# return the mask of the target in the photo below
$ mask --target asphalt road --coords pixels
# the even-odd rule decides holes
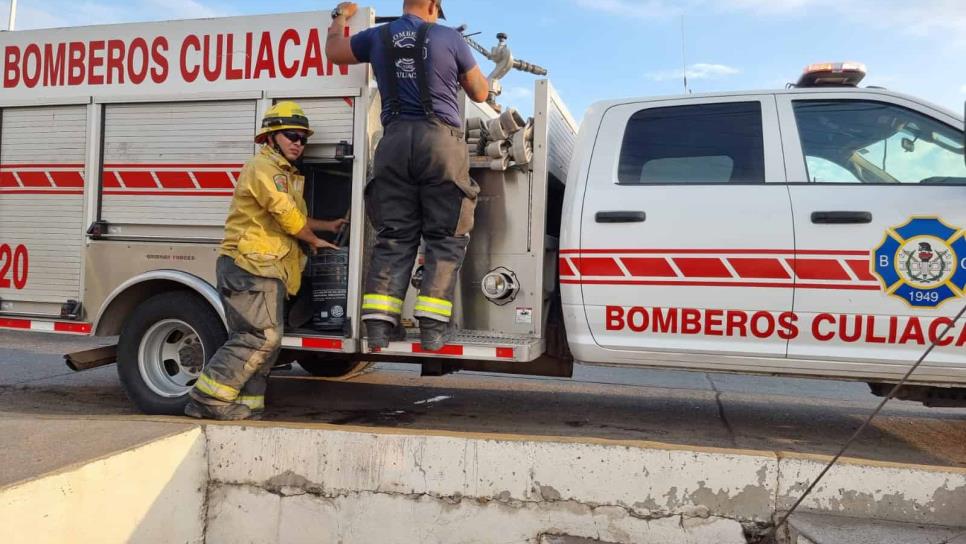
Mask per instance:
[[[269,391],[267,420],[399,428],[656,441],[670,444],[826,454],[834,454],[879,402],[862,383],[578,366],[573,379],[526,378],[466,373],[430,378],[420,378],[417,366],[385,364],[343,383],[312,378],[298,370],[274,374]],[[74,374],[63,364],[62,353],[92,347],[91,339],[0,331],[0,422],[101,418],[136,422],[148,419],[137,414],[125,397],[112,366]],[[849,456],[876,460],[966,467],[966,409],[936,409],[894,400],[850,452]],[[91,430],[84,439],[96,442],[97,431]]]

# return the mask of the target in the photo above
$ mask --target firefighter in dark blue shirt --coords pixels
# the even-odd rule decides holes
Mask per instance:
[[[437,352],[453,337],[451,322],[457,275],[462,265],[473,224],[478,187],[469,175],[469,158],[463,135],[458,96],[461,87],[470,99],[480,103],[488,98],[488,83],[458,30],[436,24],[443,15],[441,0],[404,0],[404,15],[394,22],[345,38],[343,29],[358,7],[346,1],[335,8],[325,50],[329,60],[339,64],[371,63],[382,98],[384,135],[375,154],[373,178],[366,189],[367,212],[377,234],[363,301],[363,316],[371,348],[385,348],[391,340],[401,340],[405,334],[400,322],[403,304],[421,237],[425,242],[424,274],[414,313],[419,320],[423,349]]]

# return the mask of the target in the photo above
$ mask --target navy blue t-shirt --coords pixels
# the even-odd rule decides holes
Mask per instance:
[[[477,65],[471,50],[457,30],[436,24],[427,35],[428,54],[426,66],[429,73],[429,87],[435,113],[442,121],[454,126],[461,126],[457,97],[459,89],[459,76],[467,73]],[[400,117],[409,119],[424,118],[425,114],[420,101],[419,89],[415,74],[415,65],[402,63],[394,72],[388,69],[381,35],[382,27],[374,27],[351,37],[351,48],[357,60],[372,64],[381,94],[386,97],[388,92],[387,79],[390,75],[397,77],[401,106]],[[418,28],[425,23],[421,18],[408,14],[390,23],[394,45],[414,47]],[[391,120],[388,101],[384,99],[382,115],[383,126]]]

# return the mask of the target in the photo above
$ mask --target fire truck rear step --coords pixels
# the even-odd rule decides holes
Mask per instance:
[[[527,335],[498,334],[490,331],[470,330],[458,330],[453,341],[437,352],[428,352],[422,349],[418,330],[410,329],[404,341],[392,342],[388,348],[376,351],[370,349],[367,341],[363,339],[363,351],[387,355],[415,356],[437,358],[457,358],[509,362],[522,362],[531,361],[539,357],[544,352],[544,340]]]

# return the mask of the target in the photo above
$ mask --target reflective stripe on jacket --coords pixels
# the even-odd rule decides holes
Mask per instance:
[[[303,197],[305,178],[284,157],[268,146],[263,146],[259,153],[246,164],[237,183],[226,222],[224,239],[219,253],[231,257],[239,267],[257,276],[283,280],[289,295],[296,295],[301,285],[301,273],[306,261],[295,236],[307,224],[307,207]]]

